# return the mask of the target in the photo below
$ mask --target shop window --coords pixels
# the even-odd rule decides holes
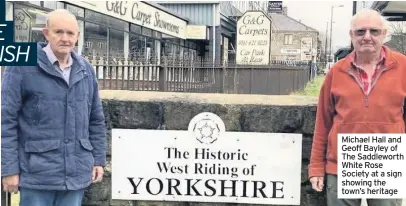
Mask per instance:
[[[146,47],[146,38],[137,34],[130,34],[129,49],[130,57],[133,58],[139,59],[145,57]]]
[[[114,18],[109,17],[108,19],[109,23],[109,27],[128,32],[129,30],[129,23],[125,21]]]
[[[123,31],[116,30],[114,29],[110,29],[109,32],[109,55],[111,60],[115,61],[119,60],[116,58],[120,58],[120,59],[124,57],[124,47],[125,43],[124,40],[124,36],[125,36]]]
[[[188,61],[189,59],[189,55],[190,53],[188,48],[184,48],[183,51],[183,56],[184,60]]]
[[[193,50],[197,49],[196,43],[192,42],[189,42],[189,48],[193,49]]]
[[[62,9],[64,8],[64,4],[62,2],[52,1],[43,1],[43,7],[46,8],[54,10],[57,9]]]
[[[160,57],[160,49],[161,45],[160,41],[156,40],[155,39],[137,34],[131,33],[130,36],[129,45],[129,49],[130,57],[138,59],[140,61],[147,63],[159,63]],[[134,31],[135,28],[132,24],[130,29]],[[151,36],[152,34],[152,29],[151,31]]]
[[[180,48],[180,41],[178,38],[168,35],[162,34],[162,38],[165,43],[164,46],[164,55],[174,60],[183,58],[183,56],[182,52]]]
[[[182,49],[181,51],[181,46],[179,45],[175,45],[175,56],[176,54],[175,59],[177,59],[178,60],[182,58],[183,56]]]
[[[14,26],[15,42],[33,42],[46,41],[42,33],[42,29],[46,26],[46,12],[33,8],[15,4],[14,7]]]
[[[193,49],[189,49],[189,59],[192,61],[197,60],[197,51]]]
[[[166,42],[165,45],[165,56],[166,56],[173,60],[177,60],[181,59],[183,54],[181,56],[181,50],[179,45],[176,45],[172,43],[168,42]]]
[[[131,24],[130,27],[130,31],[133,33],[141,34],[142,32],[142,27],[137,25]]]
[[[90,22],[107,26],[107,21],[105,17],[106,16],[99,13],[89,10],[85,10],[85,20]]]
[[[153,37],[156,39],[161,39],[162,37],[162,33],[161,33],[157,31],[153,31]]]
[[[174,43],[172,44],[180,45],[180,39],[176,38],[177,37],[172,37],[170,40]]]
[[[159,40],[155,40],[155,55],[156,57],[155,61],[156,61],[155,63],[159,65],[161,60],[161,42]]]
[[[152,37],[152,30],[147,28],[142,28],[142,34],[149,37]]]
[[[174,55],[174,49],[173,45],[174,46],[171,42],[166,40],[163,44],[162,47],[163,45],[163,49],[164,55],[170,57]]]
[[[183,47],[183,52],[182,50],[183,54],[183,57],[185,61],[191,61],[191,56],[192,58],[191,53],[191,49],[187,47]]]
[[[128,23],[125,21],[117,19],[113,17],[108,16],[100,13],[89,10],[85,10],[85,19],[90,22],[102,25],[112,28],[125,31],[128,31]]]
[[[107,56],[107,35],[108,37],[107,31],[107,27],[100,25],[87,22],[85,22],[85,33],[84,37],[85,39],[84,44],[90,47],[84,48],[84,54],[87,55],[92,55]]]
[[[84,9],[71,5],[67,4],[66,9],[70,12],[77,17],[84,18]]]
[[[84,35],[84,24],[82,20],[78,20],[78,24],[80,33],[80,36],[78,41],[75,46],[74,51],[80,55],[83,53],[85,45],[84,47],[84,40],[85,42]]]
[[[155,62],[157,57],[156,54],[156,49],[155,40],[151,38],[148,38],[147,36],[146,41],[146,58],[147,58],[149,62]]]

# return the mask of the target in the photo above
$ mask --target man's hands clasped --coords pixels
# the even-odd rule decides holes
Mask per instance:
[[[312,177],[311,176],[310,181],[312,185],[312,188],[318,192],[321,192],[323,190],[324,184],[324,177]]]
[[[19,174],[15,174],[15,175],[6,176],[2,178],[3,187],[3,191],[5,192],[14,193],[16,194],[19,190]]]
[[[92,183],[97,183],[102,181],[104,173],[104,171],[103,167],[99,166],[95,166],[93,167],[92,178]]]

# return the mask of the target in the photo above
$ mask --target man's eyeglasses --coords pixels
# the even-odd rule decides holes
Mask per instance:
[[[372,28],[370,29],[358,29],[354,30],[354,34],[357,36],[364,36],[368,30],[369,30],[370,34],[370,35],[374,36],[378,36],[381,35],[382,32],[381,29],[378,29]]]

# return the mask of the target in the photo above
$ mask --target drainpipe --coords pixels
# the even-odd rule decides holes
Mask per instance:
[[[213,7],[213,53],[212,51],[213,55],[213,67],[215,63],[215,54],[216,38],[215,36],[216,32],[215,25],[216,27],[216,6],[214,2]]]

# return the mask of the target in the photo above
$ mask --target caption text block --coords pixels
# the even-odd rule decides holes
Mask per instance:
[[[338,134],[338,179],[337,186],[338,198],[346,198],[350,199],[357,198],[370,198],[381,199],[406,198],[406,176],[406,163],[405,159],[406,149],[406,134]]]

